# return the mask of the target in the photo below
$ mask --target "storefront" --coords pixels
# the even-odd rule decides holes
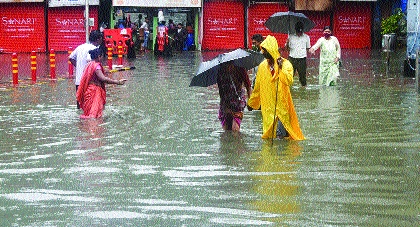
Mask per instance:
[[[252,47],[251,41],[251,37],[255,34],[261,34],[264,38],[268,35],[273,35],[277,39],[279,46],[284,46],[285,42],[287,38],[287,34],[275,33],[271,32],[264,24],[267,19],[273,14],[277,12],[284,12],[288,11],[288,6],[284,3],[267,3],[261,2],[263,3],[257,3],[251,4],[248,8],[248,37],[247,42],[248,48]]]
[[[333,33],[338,39],[342,48],[371,48],[371,44],[372,14],[372,2],[366,1],[364,2],[344,1],[337,5],[334,11],[334,20]]]
[[[150,20],[149,29],[152,34],[148,37],[154,42],[149,42],[149,48],[151,49],[154,45],[158,20],[157,16],[159,11],[162,11],[166,25],[172,20],[176,24],[180,23],[184,26],[192,29],[194,33],[194,40],[196,47],[198,42],[199,28],[199,15],[202,4],[202,0],[156,0],[152,1],[148,0],[112,0],[112,6],[109,25],[110,28],[117,28],[123,26],[128,26],[126,22],[140,26],[147,16]]]
[[[67,51],[70,47],[74,48],[81,44],[86,42],[85,13],[85,0],[49,0],[48,9],[48,48],[57,51]],[[89,32],[98,28],[98,12],[99,0],[89,0]]]
[[[204,2],[203,21],[203,30],[202,49],[205,50],[231,49],[242,48],[244,47],[245,28],[244,9],[243,1],[218,1],[210,1]]]
[[[252,35],[257,34],[261,34],[264,38],[268,35],[273,35],[277,40],[280,48],[284,46],[288,36],[287,34],[277,33],[271,32],[264,24],[267,19],[273,14],[277,12],[285,12],[291,10],[289,4],[285,1],[273,2],[275,1],[250,1],[249,6],[244,8],[242,1],[231,1],[211,0],[204,3],[203,18],[203,36],[202,49],[207,50],[234,49],[243,47],[248,48],[252,48],[251,39]],[[311,10],[297,11],[303,13],[315,23],[315,27],[311,31],[307,32],[311,39],[312,46],[323,33],[323,27],[326,25],[331,25],[331,16],[333,12],[327,7],[325,11],[315,11]],[[241,18],[245,18],[247,23],[242,22]],[[283,54],[287,54],[285,51]]]
[[[34,51],[41,52],[45,52],[46,48],[45,20],[44,13],[44,5],[43,0],[21,0],[18,4],[13,0],[0,0],[1,23],[0,28],[0,52],[29,52]]]

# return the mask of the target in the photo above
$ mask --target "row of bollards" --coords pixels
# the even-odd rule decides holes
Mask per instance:
[[[17,85],[18,83],[18,57],[17,53],[12,53],[12,77],[13,85]],[[35,51],[32,51],[30,56],[31,72],[31,79],[33,83],[36,83],[37,77],[36,70],[37,72],[37,59],[36,61],[37,56]],[[50,52],[49,56],[50,64],[50,78],[52,79],[56,79],[55,60],[55,53],[54,49],[51,49]],[[70,73],[70,69],[69,67],[69,71]]]
[[[12,75],[13,85],[18,85],[18,57],[17,53],[12,53]],[[36,70],[37,72],[37,59],[36,61],[37,56],[35,51],[32,51],[30,56],[31,68],[31,79],[33,83],[36,83],[37,77]],[[50,79],[56,79],[56,70],[55,53],[54,49],[51,49],[49,54],[50,68]],[[108,59],[107,64],[110,70],[112,68],[113,58],[112,47],[111,45],[108,45],[107,51]],[[118,45],[118,61],[119,65],[123,65],[123,47]],[[69,76],[73,76],[74,72],[74,68],[71,62],[68,60],[68,70]],[[72,47],[68,47],[68,55],[72,54]]]

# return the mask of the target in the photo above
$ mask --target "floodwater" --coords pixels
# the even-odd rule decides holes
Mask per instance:
[[[180,52],[171,58],[156,58],[148,53],[124,64],[137,66],[135,70],[113,73],[112,77],[129,79],[124,86],[107,85],[107,107],[101,120],[79,120],[80,111],[75,108],[74,81],[66,76],[66,57],[60,56],[58,80],[52,82],[44,71],[35,85],[23,78],[17,87],[10,86],[11,77],[3,74],[0,89],[0,207],[1,213],[0,226],[419,226],[420,110],[419,95],[415,90],[415,79],[402,76],[402,62],[393,55],[390,69],[387,73],[383,55],[377,51],[359,50],[344,50],[341,76],[336,87],[321,87],[317,85],[317,57],[308,59],[308,87],[302,90],[296,77],[291,91],[302,130],[308,139],[304,141],[262,140],[261,112],[245,112],[240,133],[223,132],[217,119],[218,99],[217,88],[188,87],[189,83],[200,62],[212,58],[216,53]],[[30,78],[28,69],[22,66],[22,75]]]

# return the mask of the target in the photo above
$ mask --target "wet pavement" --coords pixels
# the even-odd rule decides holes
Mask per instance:
[[[420,112],[419,95],[415,90],[415,79],[403,77],[403,50],[391,54],[390,68],[387,72],[385,54],[375,50],[343,50],[343,65],[337,87],[322,87],[317,85],[317,56],[308,59],[308,88],[302,89],[296,77],[291,91],[302,130],[306,137],[306,141],[262,140],[261,112],[257,111],[245,112],[240,133],[223,132],[217,119],[218,98],[217,87],[200,88],[188,86],[200,62],[216,56],[216,52],[194,52],[176,53],[172,58],[155,58],[152,54],[139,55],[136,59],[123,61],[125,66],[136,66],[135,70],[112,73],[111,77],[129,79],[124,86],[107,85],[107,105],[102,120],[79,120],[80,111],[75,106],[74,82],[67,74],[67,54],[57,54],[57,80],[49,80],[48,57],[44,54],[38,54],[39,67],[37,84],[30,83],[30,66],[19,66],[20,81],[18,86],[11,86],[11,61],[6,61],[8,54],[2,54],[0,86],[0,208],[2,215],[0,226],[419,226]],[[19,55],[19,59],[26,59],[25,55]]]

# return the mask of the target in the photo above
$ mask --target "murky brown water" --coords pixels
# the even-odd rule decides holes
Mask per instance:
[[[138,69],[112,74],[116,78],[128,78],[125,86],[108,86],[108,103],[102,120],[81,120],[74,104],[74,85],[71,79],[48,80],[45,76],[34,85],[24,81],[16,88],[10,87],[10,77],[4,76],[0,96],[0,207],[1,213],[0,226],[418,226],[419,220],[420,105],[413,78],[403,78],[400,64],[395,60],[389,74],[385,75],[383,57],[373,51],[345,51],[339,86],[333,87],[318,87],[317,82],[317,58],[309,59],[308,89],[301,89],[296,78],[292,93],[302,129],[308,140],[298,142],[277,140],[273,142],[261,140],[261,116],[259,111],[245,112],[241,134],[223,133],[217,119],[218,97],[217,88],[187,87],[201,59],[209,60],[214,53],[182,53],[168,59],[156,59],[150,55],[142,56],[131,62]]]

